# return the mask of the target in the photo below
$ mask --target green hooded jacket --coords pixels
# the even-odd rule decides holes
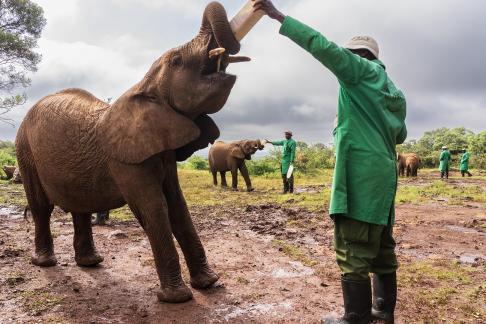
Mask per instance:
[[[281,171],[282,175],[286,175],[291,164],[293,164],[295,159],[296,148],[296,144],[295,140],[291,139],[288,140],[278,141],[271,142],[272,145],[279,146],[283,146],[282,150],[281,165]]]
[[[394,202],[397,185],[396,154],[396,145],[404,142],[407,132],[405,124],[406,110],[406,101],[402,92],[397,89],[386,73],[383,63],[378,60],[371,61],[356,55],[328,40],[318,32],[290,17],[286,17],[279,32],[288,37],[311,54],[336,76],[341,86],[339,94],[337,126],[333,131],[336,154],[336,161],[329,213],[333,215],[343,215],[353,219],[379,225],[388,225],[390,214],[394,223]]]
[[[468,152],[466,152],[462,155],[460,163],[460,171],[468,171],[469,169],[469,156],[470,156]]]
[[[451,155],[449,151],[447,150],[445,150],[441,152],[439,160],[440,160],[439,171],[442,172],[446,172],[447,168],[448,170],[450,159],[451,161]]]

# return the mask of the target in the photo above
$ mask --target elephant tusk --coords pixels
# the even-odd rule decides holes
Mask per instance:
[[[247,62],[251,61],[251,59],[250,57],[242,56],[229,56],[227,60],[228,63],[234,63]]]
[[[214,58],[218,56],[220,56],[225,53],[226,49],[224,48],[216,48],[214,49],[209,51],[209,57],[210,59]]]
[[[211,59],[215,57],[218,57],[217,66],[217,72],[220,72],[221,66],[222,57],[226,50],[225,48],[215,48],[209,52],[209,58]]]

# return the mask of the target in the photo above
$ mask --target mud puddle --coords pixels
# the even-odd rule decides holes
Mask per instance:
[[[6,218],[14,220],[22,219],[24,217],[23,214],[23,210],[17,206],[4,206],[0,207],[0,218]]]

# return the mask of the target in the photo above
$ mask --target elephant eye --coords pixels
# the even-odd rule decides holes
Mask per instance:
[[[171,57],[171,61],[170,62],[171,66],[176,67],[182,66],[183,62],[182,57],[181,55],[176,54]]]

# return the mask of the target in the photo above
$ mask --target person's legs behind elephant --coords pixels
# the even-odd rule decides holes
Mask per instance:
[[[290,188],[289,187],[289,183],[287,178],[286,175],[282,175],[283,187],[283,194],[287,194],[288,193]]]
[[[95,219],[93,220],[92,225],[98,225],[102,226],[106,225],[106,221],[109,220],[109,211],[102,211],[104,212],[100,212],[96,213]]]
[[[289,187],[289,193],[293,194],[294,192],[294,175],[292,174],[290,178],[287,178],[288,183]]]

